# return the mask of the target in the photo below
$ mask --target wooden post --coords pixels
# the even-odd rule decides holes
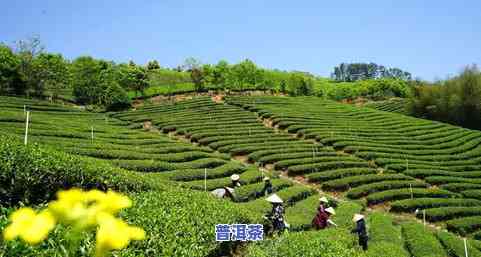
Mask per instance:
[[[425,210],[423,210],[423,225],[426,226],[426,219]]]
[[[204,175],[204,190],[207,191],[207,168],[205,168]]]
[[[465,253],[465,257],[468,257],[467,243],[467,239],[465,237],[464,239],[464,245]]]
[[[27,145],[28,137],[29,121],[29,117],[30,111],[27,111],[26,121],[25,134],[24,140],[24,144]]]
[[[413,193],[412,184],[410,184],[410,187],[411,199],[413,199]]]
[[[92,125],[91,127],[91,137],[92,145],[94,142],[94,129]]]

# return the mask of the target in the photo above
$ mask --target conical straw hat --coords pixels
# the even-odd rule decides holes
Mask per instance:
[[[269,202],[274,203],[283,203],[283,201],[277,194],[273,194],[267,198],[265,199]]]
[[[330,208],[325,209],[325,211],[333,215],[335,214],[335,210],[331,207],[328,207]]]
[[[364,216],[360,214],[354,214],[353,221],[354,222],[356,222],[362,219],[364,219]]]
[[[231,176],[231,180],[235,181],[240,179],[240,176],[236,174],[234,174]]]
[[[328,203],[328,199],[326,197],[322,197],[320,198],[319,199],[320,202]]]

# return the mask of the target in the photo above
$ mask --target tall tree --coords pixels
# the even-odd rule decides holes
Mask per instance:
[[[185,71],[191,71],[193,69],[200,69],[202,64],[201,63],[199,60],[193,57],[190,57],[185,60],[183,66],[182,64],[182,69]]]
[[[42,88],[40,84],[41,78],[38,73],[34,64],[34,60],[39,54],[43,53],[45,49],[37,35],[26,40],[20,40],[16,42],[16,51],[20,59],[20,68],[19,70],[26,87],[26,93],[28,96],[31,92],[36,95],[40,96],[44,93],[41,90]]]
[[[230,71],[230,67],[227,61],[223,60],[220,60],[214,68],[213,74],[214,78],[213,80],[213,84],[223,88],[227,87],[226,86],[226,80]]]
[[[37,94],[42,94],[47,89],[52,99],[56,99],[62,92],[62,90],[68,87],[70,80],[70,72],[67,61],[60,54],[40,53],[33,61],[33,66],[36,73],[36,77],[38,78],[37,85],[35,88]]]
[[[209,64],[204,64],[201,69],[202,71],[203,83],[206,85],[214,85],[215,79],[215,72],[214,74],[215,69],[216,68]]]
[[[309,77],[302,73],[296,72],[295,73],[291,73],[287,82],[287,86],[288,92],[289,94],[294,96],[307,95],[312,95],[313,91],[313,82],[312,78]]]
[[[340,81],[346,81],[351,82],[359,80],[369,79],[386,78],[392,78],[399,79],[407,81],[411,80],[411,74],[402,70],[398,68],[387,68],[381,65],[378,65],[374,63],[341,63],[340,65],[335,67],[332,76],[335,80]]]
[[[121,86],[126,90],[130,90],[135,91],[136,96],[140,94],[142,95],[145,89],[149,86],[148,79],[148,75],[146,70],[142,67],[138,66],[134,66],[122,64],[123,65],[118,65],[118,73],[117,80],[120,86]]]
[[[160,69],[160,65],[157,60],[151,60],[153,61],[149,61],[147,65],[147,69],[150,70],[156,70]]]
[[[21,79],[19,71],[21,61],[18,56],[14,54],[12,50],[8,47],[0,44],[0,93],[13,93],[19,95],[24,94],[26,89],[25,85]]]
[[[253,86],[262,81],[262,77],[263,73],[259,71],[256,65],[250,60],[246,58],[246,60],[232,66],[231,71],[229,74],[230,79],[230,83],[232,83],[238,90],[243,91],[247,85]]]
[[[77,102],[84,104],[96,104],[101,102],[100,98],[102,93],[102,88],[99,86],[101,82],[101,71],[106,69],[105,65],[100,62],[89,56],[82,56],[74,60],[72,64],[72,73],[73,92]]]
[[[190,70],[191,78],[194,84],[195,91],[199,92],[203,90],[204,88],[204,75],[202,69],[197,67],[192,67]]]

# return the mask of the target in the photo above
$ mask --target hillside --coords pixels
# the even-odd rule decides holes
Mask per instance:
[[[369,102],[363,105],[365,107],[373,108],[378,110],[392,112],[403,114],[408,114],[407,110],[406,109],[406,99],[394,98],[392,99],[381,101],[377,101]]]
[[[2,206],[8,207],[0,219],[0,227],[4,226],[6,216],[19,201],[40,204],[51,198],[57,189],[70,186],[113,188],[130,194],[137,204],[125,214],[131,222],[145,227],[149,239],[120,252],[121,256],[136,256],[142,253],[177,256],[300,256],[318,256],[319,248],[323,248],[327,256],[429,256],[464,256],[462,240],[450,233],[440,232],[439,227],[444,227],[457,234],[477,238],[481,213],[481,199],[477,180],[480,176],[479,132],[444,124],[366,108],[360,108],[312,97],[229,97],[219,102],[207,97],[149,106],[136,110],[114,113],[90,113],[77,108],[18,98],[0,97],[0,109],[2,174],[9,174],[0,181],[6,187],[2,194]],[[263,187],[262,178],[266,175],[273,177],[274,190],[286,201],[286,219],[291,226],[290,234],[256,243],[244,244],[219,244],[214,241],[214,225],[219,223],[258,222],[271,206],[256,193]],[[318,203],[319,193],[328,195],[338,206],[334,220],[340,227],[318,232],[308,231]],[[356,247],[355,237],[349,233],[352,214],[361,211],[367,214],[371,237],[370,250],[362,254]],[[229,175],[240,174],[242,185],[238,190],[239,200],[235,203],[215,199],[203,191],[229,185]],[[5,244],[0,247],[9,257],[21,253],[26,256],[48,256],[61,250],[46,244],[36,248],[19,248],[19,244]],[[25,123],[24,104],[31,113],[28,147],[22,147]],[[430,226],[425,228],[415,220],[415,209],[423,210]],[[470,256],[481,256],[480,242],[469,239]],[[12,197],[22,191],[21,199]],[[178,232],[187,233],[179,239]]]

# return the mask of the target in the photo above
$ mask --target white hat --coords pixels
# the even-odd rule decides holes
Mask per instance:
[[[273,194],[267,198],[265,199],[269,202],[274,203],[283,203],[283,201],[277,194]]]
[[[335,210],[331,207],[327,208],[326,207],[325,211],[333,215],[335,215]]]
[[[320,198],[319,199],[320,202],[328,203],[328,199],[326,197],[322,197]]]
[[[238,174],[234,174],[232,175],[231,176],[231,180],[236,181],[240,179],[240,176]]]
[[[360,214],[354,214],[353,221],[354,222],[356,222],[362,219],[364,219],[364,216]]]
[[[270,180],[270,178],[268,177],[264,177],[263,180],[266,181]]]

